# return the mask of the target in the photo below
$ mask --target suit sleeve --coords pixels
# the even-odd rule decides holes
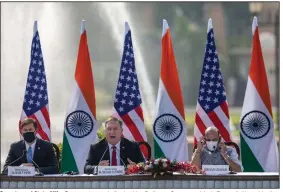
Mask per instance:
[[[133,156],[135,157],[134,160],[131,161],[134,161],[136,163],[145,162],[145,159],[141,151],[138,143],[136,142],[134,142],[133,145],[133,151],[134,153],[132,154],[136,154]]]
[[[5,173],[3,174],[7,173],[8,169],[7,170],[8,165],[10,165],[14,160],[15,162],[16,158],[13,154],[12,150],[13,146],[13,144],[11,144],[9,152],[5,162],[4,165],[2,173]]]
[[[46,166],[42,167],[39,167],[39,171],[43,173],[44,174],[58,174],[58,164],[52,144],[48,144],[46,147],[47,152],[46,159]]]
[[[94,172],[95,167],[98,165],[99,161],[96,156],[95,154],[96,154],[95,146],[91,145],[89,151],[88,156],[86,160],[86,162],[84,168],[84,173],[87,174],[93,174]]]

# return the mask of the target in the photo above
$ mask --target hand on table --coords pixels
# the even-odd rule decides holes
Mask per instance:
[[[102,160],[101,162],[100,160],[99,166],[109,166],[109,160]]]
[[[136,163],[132,161],[128,158],[127,157],[127,161],[128,161],[130,165],[135,165]]]

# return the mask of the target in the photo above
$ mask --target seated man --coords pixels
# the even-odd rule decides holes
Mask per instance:
[[[241,172],[243,168],[241,163],[238,158],[238,155],[235,149],[235,148],[227,146],[222,142],[221,141],[221,137],[217,128],[215,127],[210,127],[206,129],[205,133],[205,137],[200,138],[200,139],[197,143],[197,147],[193,154],[191,164],[195,165],[199,171],[200,168],[201,170],[202,165],[230,165],[231,170],[235,172]]]
[[[43,140],[36,137],[37,131],[37,122],[31,118],[27,118],[20,124],[21,130],[20,130],[23,136],[24,140],[19,141],[11,144],[11,146],[6,160],[4,166],[3,170],[3,174],[7,174],[8,170],[8,166],[35,166],[39,173],[48,174],[58,174],[58,163],[54,151],[53,147],[51,143]]]
[[[84,173],[90,174],[94,174],[96,166],[115,166],[119,165],[126,166],[129,164],[133,164],[146,161],[143,157],[142,153],[137,142],[132,142],[125,138],[122,138],[122,131],[123,133],[122,125],[122,121],[114,117],[110,117],[105,123],[105,132],[106,138],[95,144],[91,145],[84,169]]]

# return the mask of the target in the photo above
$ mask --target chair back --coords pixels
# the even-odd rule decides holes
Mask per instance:
[[[56,144],[52,143],[53,147],[55,150],[54,150],[58,164],[60,170],[60,161],[59,163],[60,159],[60,152],[59,148]]]
[[[145,141],[141,141],[140,143],[139,141],[139,146],[146,160],[150,160],[151,158],[151,146]]]
[[[228,146],[235,148],[236,151],[238,155],[238,159],[240,159],[240,149],[238,145],[234,142],[230,141],[232,142],[226,142],[225,144]]]

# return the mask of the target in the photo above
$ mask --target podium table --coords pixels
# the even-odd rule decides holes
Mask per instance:
[[[78,175],[50,175],[31,177],[19,177],[1,176],[1,188],[8,188],[12,189],[19,188],[41,189],[42,188],[62,189],[75,188],[91,188],[128,189],[132,188],[143,189],[169,188],[168,189],[176,188],[201,189],[212,188],[225,189],[223,188],[242,189],[256,189],[254,188],[274,189],[279,188],[279,173],[240,173],[236,174],[222,175],[217,176],[201,175],[187,175],[175,174],[172,176],[158,176],[154,178],[150,175],[135,175],[113,176]]]

